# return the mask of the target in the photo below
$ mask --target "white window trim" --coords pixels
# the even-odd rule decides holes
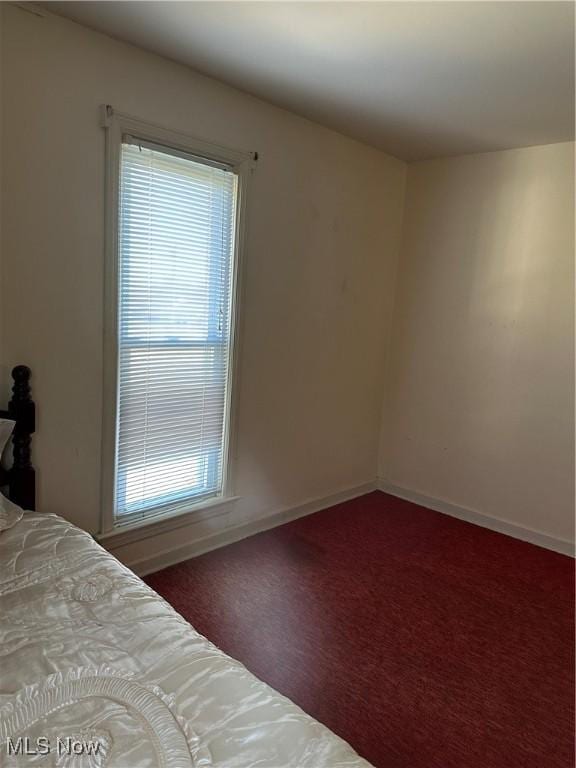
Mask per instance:
[[[166,531],[188,523],[195,513],[208,510],[216,515],[220,505],[227,508],[234,501],[235,471],[235,450],[237,435],[237,405],[239,389],[240,313],[246,226],[246,204],[248,183],[256,164],[256,153],[233,150],[146,122],[115,111],[109,104],[101,107],[102,125],[106,132],[105,233],[104,342],[103,353],[104,370],[103,393],[101,500],[101,521],[99,537],[107,540],[129,534],[131,540],[147,536],[145,529],[150,526]],[[144,140],[169,147],[215,163],[229,165],[238,177],[238,184],[234,268],[231,290],[232,305],[230,339],[230,360],[228,376],[227,427],[225,439],[222,492],[220,496],[183,506],[175,513],[155,516],[122,524],[114,518],[115,445],[118,413],[118,345],[117,341],[118,313],[118,219],[120,156],[122,137],[126,134],[132,134]]]

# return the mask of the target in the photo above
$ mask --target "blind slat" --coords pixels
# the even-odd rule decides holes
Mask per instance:
[[[222,493],[228,372],[230,359],[230,332],[237,176],[226,168],[131,139],[122,144],[119,221],[118,422],[116,444],[115,519],[157,514],[159,509],[214,496]]]

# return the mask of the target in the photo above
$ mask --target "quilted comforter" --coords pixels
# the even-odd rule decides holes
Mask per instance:
[[[25,513],[18,522],[0,533],[0,766],[57,766],[61,768],[207,768],[211,766],[267,768],[360,768],[368,765],[343,741],[262,682],[196,632],[168,604],[84,532],[55,515]]]

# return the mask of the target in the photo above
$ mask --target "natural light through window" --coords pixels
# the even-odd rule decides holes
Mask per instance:
[[[118,402],[115,479],[115,519],[122,521],[170,511],[222,494],[225,471],[231,349],[231,327],[237,185],[237,175],[228,169],[180,152],[124,136],[121,148],[118,249],[119,261],[118,372],[117,394]]]

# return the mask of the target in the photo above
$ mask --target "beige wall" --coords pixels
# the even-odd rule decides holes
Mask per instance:
[[[158,57],[57,18],[42,18],[5,4],[3,60],[5,103],[3,146],[3,296],[2,379],[15,362],[31,365],[39,411],[35,451],[39,474],[39,507],[46,511],[58,512],[94,532],[99,526],[102,387],[104,136],[99,124],[99,104],[109,103],[122,112],[234,148],[259,151],[260,157],[252,188],[247,247],[237,461],[237,493],[243,498],[233,515],[235,523],[373,480],[376,472],[384,356],[380,332],[389,323],[406,165],[365,146]],[[154,544],[158,549],[182,540],[182,531]]]
[[[404,232],[392,335],[393,343],[380,453],[380,475],[394,485],[564,539],[574,539],[574,407],[574,314],[574,145],[561,144],[417,163],[409,167]]]
[[[170,548],[220,526],[233,525],[374,480],[376,473],[395,485],[565,539],[572,538],[573,250],[573,146],[558,145],[425,162],[411,166],[393,326],[391,321],[406,167],[399,161],[173,63],[52,16],[42,18],[3,3],[2,81],[3,98],[0,362],[5,396],[10,366],[21,361],[32,366],[39,414],[35,448],[41,509],[58,512],[94,532],[99,526],[102,387],[104,136],[99,124],[99,104],[111,103],[120,111],[235,148],[260,151],[260,159],[252,188],[246,260],[236,466],[238,505],[218,521],[153,539],[154,549]],[[130,546],[126,556],[145,558],[152,545],[150,539]]]

